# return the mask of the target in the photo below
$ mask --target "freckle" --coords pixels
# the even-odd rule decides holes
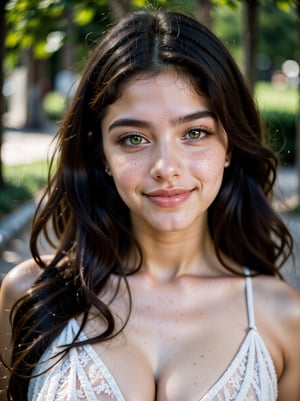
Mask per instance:
[[[204,358],[204,356],[205,355],[201,354],[201,358]]]
[[[196,382],[194,382],[194,385],[197,386],[199,384]]]
[[[198,364],[195,362],[193,362],[193,366],[196,366]]]

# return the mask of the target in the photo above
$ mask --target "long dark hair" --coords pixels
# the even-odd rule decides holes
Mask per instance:
[[[247,265],[254,273],[280,276],[279,268],[291,254],[292,239],[287,229],[270,205],[272,189],[276,176],[277,158],[265,145],[260,120],[256,108],[237,66],[223,44],[206,28],[191,18],[174,12],[159,11],[135,13],[118,23],[104,38],[94,50],[83,73],[77,92],[59,130],[54,174],[50,179],[45,195],[36,212],[30,242],[33,258],[42,269],[42,273],[33,287],[13,308],[13,344],[12,371],[8,394],[18,401],[25,400],[29,378],[43,351],[59,333],[70,318],[83,314],[82,330],[91,306],[96,307],[106,323],[106,329],[94,341],[104,340],[116,334],[113,315],[107,305],[101,301],[101,292],[112,274],[126,282],[126,276],[138,270],[142,262],[142,255],[138,244],[132,234],[128,209],[119,196],[111,178],[104,171],[103,162],[104,158],[100,124],[108,106],[118,98],[124,82],[137,74],[155,74],[169,67],[179,69],[191,79],[196,89],[207,94],[217,115],[227,134],[232,155],[231,165],[226,170],[219,194],[209,209],[209,227],[217,254],[225,267],[230,270],[223,259],[222,254],[243,265]],[[40,256],[38,243],[41,233],[45,235],[55,248],[55,254],[50,262],[45,263]],[[129,253],[136,252],[136,265],[128,265]],[[51,234],[47,233],[50,224]]]

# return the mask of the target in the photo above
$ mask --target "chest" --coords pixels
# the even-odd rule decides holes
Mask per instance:
[[[148,401],[183,401],[199,401],[222,375],[237,353],[245,337],[247,330],[247,316],[243,288],[239,287],[228,299],[225,307],[221,300],[223,293],[204,297],[193,293],[188,295],[183,292],[179,293],[174,292],[152,293],[149,297],[144,291],[144,296],[133,291],[132,308],[130,318],[124,330],[108,343],[93,345],[94,349],[108,367],[126,400],[135,401],[141,400]],[[118,320],[122,321],[125,312],[121,304],[115,304],[114,309]]]

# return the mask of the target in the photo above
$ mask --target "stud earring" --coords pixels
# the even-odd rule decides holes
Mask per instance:
[[[105,173],[109,175],[111,172],[109,168],[110,167],[105,167]]]

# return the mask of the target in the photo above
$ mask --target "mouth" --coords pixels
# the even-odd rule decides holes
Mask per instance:
[[[194,189],[190,190],[182,188],[171,188],[169,189],[162,189],[156,190],[146,194],[147,198],[158,207],[166,208],[170,208],[178,206],[184,203],[191,195]]]

